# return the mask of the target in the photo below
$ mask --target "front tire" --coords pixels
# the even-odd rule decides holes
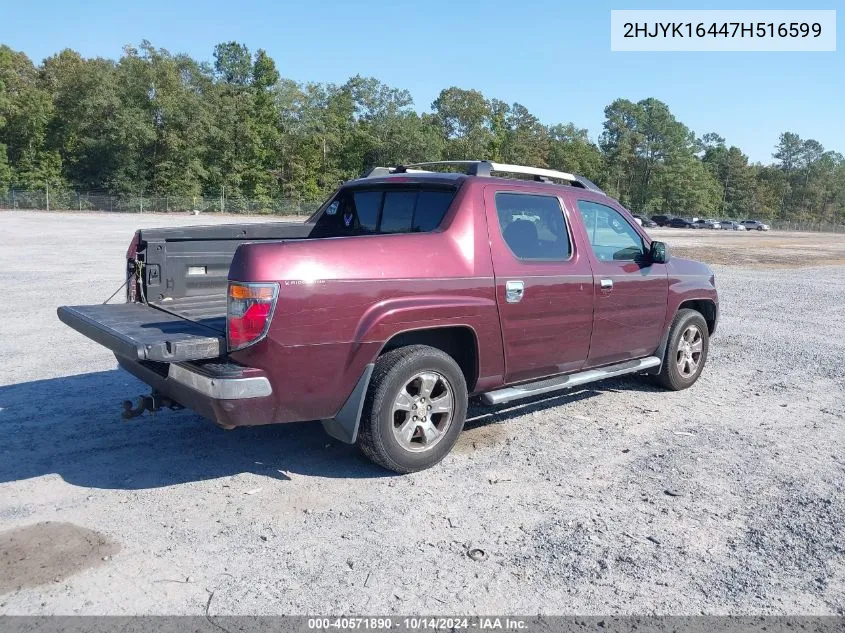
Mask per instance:
[[[664,388],[677,391],[689,388],[697,381],[704,367],[709,349],[709,330],[704,317],[697,311],[690,309],[681,309],[676,315],[670,327],[669,335],[660,373],[654,376],[654,381]]]
[[[392,471],[404,474],[429,468],[442,460],[454,445],[464,426],[468,399],[466,382],[462,371],[453,358],[441,350],[423,345],[412,345],[392,350],[382,355],[376,362],[363,408],[357,442],[361,452],[374,462]]]

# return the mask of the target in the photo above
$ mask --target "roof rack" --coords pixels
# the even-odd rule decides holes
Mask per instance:
[[[392,168],[382,167],[375,167],[364,173],[361,178],[370,178],[381,177],[393,174],[431,172],[430,167],[445,166],[458,166],[463,168],[464,174],[476,176],[491,177],[493,172],[530,175],[537,181],[544,182],[551,182],[551,180],[563,180],[575,186],[603,193],[603,191],[586,178],[569,173],[555,170],[510,164],[506,164],[483,160],[448,160],[446,161],[435,161],[401,165]]]

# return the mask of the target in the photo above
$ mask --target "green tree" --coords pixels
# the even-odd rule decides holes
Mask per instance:
[[[5,176],[15,186],[31,189],[43,189],[47,186],[63,186],[61,157],[49,144],[48,132],[54,113],[54,105],[50,94],[39,85],[37,69],[25,55],[14,51],[5,45],[0,47],[0,82],[3,86],[4,97],[0,101],[0,118],[3,122],[0,139],[0,145],[5,146],[6,161],[12,165],[12,169],[4,168]]]
[[[493,134],[490,128],[491,114],[491,105],[480,91],[466,90],[455,87],[451,87],[442,91],[432,105],[435,117],[441,128],[444,141],[444,158],[452,160],[487,159],[491,158],[490,151],[495,145]]]
[[[253,74],[253,65],[249,49],[244,45],[230,40],[230,42],[216,44],[214,51],[214,65],[215,71],[220,80],[229,84],[244,86],[248,84]]]
[[[5,193],[12,186],[12,172],[7,155],[7,148],[4,143],[0,142],[0,193]],[[2,78],[0,78],[0,139],[4,138],[4,130],[6,123],[6,115],[9,111],[9,97],[5,85]]]
[[[692,132],[672,115],[668,107],[657,99],[649,98],[636,103],[622,99],[614,101],[605,111],[606,119],[600,145],[607,158],[608,172],[607,182],[613,194],[636,210],[646,210],[688,198],[681,190],[685,185],[683,178],[701,172],[692,166],[697,159],[693,153],[700,148]],[[655,181],[659,176],[659,187],[654,187]],[[662,170],[668,170],[666,174],[660,175]],[[710,200],[709,193],[703,197]],[[696,208],[702,208],[696,203]]]
[[[697,138],[661,101],[617,99],[607,106],[598,146],[590,140],[588,132],[571,123],[546,126],[523,105],[485,97],[480,91],[452,87],[442,90],[429,113],[416,112],[410,93],[368,77],[355,76],[342,84],[300,83],[281,77],[273,59],[262,49],[252,55],[244,44],[226,41],[215,46],[211,64],[143,43],[126,47],[118,60],[86,59],[73,50],[62,50],[37,66],[25,55],[0,44],[0,191],[11,187],[103,189],[121,195],[210,196],[230,200],[256,199],[269,207],[282,197],[297,201],[315,201],[368,167],[442,159],[486,159],[548,167],[586,175],[634,210],[839,223],[845,218],[845,161],[840,153],[826,150],[820,142],[787,131],[778,138],[771,165],[750,164],[740,148],[729,146],[716,131]]]
[[[659,212],[667,214],[703,217],[714,216],[720,202],[721,190],[718,184],[706,167],[694,155],[688,154],[676,158],[665,164],[660,170],[656,171],[652,185],[652,194],[643,210],[648,213]]]
[[[253,59],[245,45],[230,42],[217,45],[215,49],[215,75],[217,80],[210,89],[209,103],[213,113],[210,117],[206,163],[208,170],[206,192],[230,200],[243,197],[254,198],[267,203],[272,195],[279,193],[278,174],[278,154],[280,147],[280,121],[275,89],[280,80],[275,64],[265,51],[259,50]]]
[[[375,79],[357,76],[350,79],[344,87],[351,94],[355,113],[352,134],[347,149],[348,159],[344,165],[352,172],[358,173],[368,167],[439,159],[442,148],[437,129],[430,117],[420,117],[412,108],[413,102],[409,91],[391,88]]]
[[[788,175],[797,169],[803,149],[803,142],[798,135],[790,132],[787,132],[780,135],[778,144],[774,153],[773,157],[779,161],[782,170]]]
[[[626,99],[618,99],[605,108],[605,120],[600,140],[600,146],[605,158],[606,170],[605,182],[610,193],[628,206],[632,206],[634,195],[634,184],[637,172],[637,151],[642,142],[642,136],[638,128],[641,115],[638,105]]]
[[[782,215],[782,201],[788,189],[787,175],[779,168],[774,166],[757,165],[753,167],[755,174],[755,184],[751,206],[747,215],[753,218],[766,220],[779,218],[788,219]]]
[[[721,187],[721,198],[718,208],[719,215],[726,217],[739,218],[747,216],[752,206],[755,185],[754,173],[748,162],[748,158],[736,147],[726,148],[723,143],[716,145],[708,145],[702,161]]]
[[[605,184],[603,157],[599,148],[589,140],[588,131],[584,129],[579,129],[573,123],[555,125],[549,128],[549,150],[548,163],[551,168],[568,172],[580,174],[598,183]]]
[[[540,123],[539,119],[520,103],[514,103],[508,111],[505,117],[505,131],[504,140],[501,146],[501,153],[504,161],[511,164],[523,164],[541,167],[546,167],[548,163],[549,144],[548,129]]]

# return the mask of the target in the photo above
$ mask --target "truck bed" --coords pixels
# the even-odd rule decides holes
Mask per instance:
[[[266,223],[185,227],[140,230],[128,255],[129,270],[133,270],[136,262],[143,264],[143,277],[134,302],[60,307],[57,314],[63,322],[125,359],[174,363],[218,358],[226,356],[226,309],[229,266],[238,247],[245,242],[308,239],[314,225],[299,223],[270,222]]]
[[[229,267],[237,248],[245,242],[299,240],[309,238],[314,225],[286,222],[266,222],[268,223],[182,227],[159,229],[141,229],[139,239],[141,246],[138,256],[145,263],[144,294],[148,303],[220,332],[225,332],[226,296]]]
[[[226,300],[225,288],[215,294],[185,297],[163,301],[159,303],[160,307],[169,312],[217,331],[225,335],[226,323]]]

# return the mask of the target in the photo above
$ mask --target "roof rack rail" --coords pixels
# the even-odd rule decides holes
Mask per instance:
[[[600,188],[586,178],[569,173],[550,169],[500,163],[483,160],[444,160],[400,165],[394,168],[374,168],[363,177],[377,177],[393,173],[410,173],[430,170],[426,168],[441,166],[455,166],[462,167],[464,172],[468,175],[487,177],[491,177],[493,172],[528,175],[534,176],[535,181],[548,182],[555,180],[568,181],[571,185],[594,191],[604,193]],[[387,174],[380,170],[387,169]]]
[[[359,177],[360,179],[385,177],[395,173],[431,173],[429,170],[405,168],[405,166],[393,167],[376,166],[367,170]]]
[[[379,166],[376,166],[369,169],[362,174],[359,178],[374,178],[386,176],[390,175],[393,172],[391,168]]]

